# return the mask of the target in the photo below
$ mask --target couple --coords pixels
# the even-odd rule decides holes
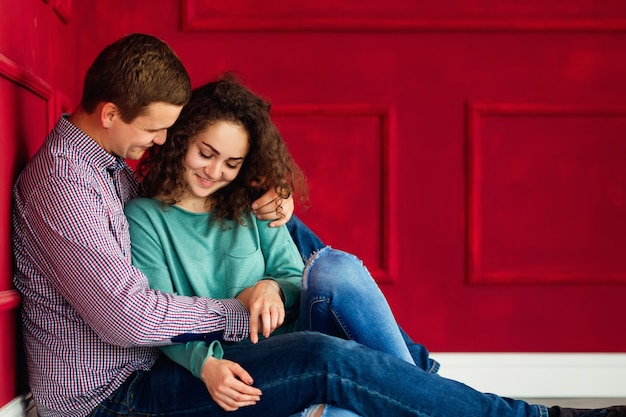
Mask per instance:
[[[14,283],[24,298],[22,319],[31,388],[40,416],[195,415],[285,416],[310,407],[308,414],[380,416],[626,416],[624,407],[595,410],[553,409],[483,393],[435,374],[436,367],[422,346],[414,343],[397,327],[384,299],[355,257],[325,247],[294,217],[288,224],[302,255],[317,250],[304,271],[304,288],[301,296],[302,259],[283,226],[293,210],[292,190],[299,192],[300,174],[269,118],[269,106],[230,77],[192,91],[186,70],[168,45],[149,35],[133,34],[112,43],[100,53],[86,74],[81,104],[71,116],[62,116],[37,155],[30,162],[14,186],[13,221],[15,264]],[[142,199],[134,200],[140,184],[123,159],[140,159],[148,148],[148,158],[140,165]],[[381,311],[356,311],[354,297],[365,297]],[[254,200],[258,216],[273,219],[282,211],[285,217],[268,225],[251,215],[247,205]],[[352,290],[347,296],[347,305],[338,296]],[[230,96],[238,91],[246,101]]]

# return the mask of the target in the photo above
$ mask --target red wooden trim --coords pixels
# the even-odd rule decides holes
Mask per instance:
[[[595,117],[605,117],[626,116],[626,106],[620,105],[612,105],[608,106],[600,105],[579,105],[552,103],[488,103],[476,102],[468,105],[472,110],[471,114],[474,119],[487,115],[494,115],[513,116],[517,115],[530,116],[555,116],[559,115],[568,116]]]
[[[378,283],[396,283],[394,268],[398,263],[394,261],[397,253],[397,249],[394,243],[396,239],[395,229],[393,225],[391,213],[396,211],[395,207],[397,200],[390,174],[393,163],[392,155],[394,138],[395,119],[392,117],[393,111],[390,107],[376,106],[365,104],[348,104],[344,105],[326,104],[313,105],[305,104],[297,104],[293,105],[286,105],[272,106],[272,114],[284,116],[297,116],[301,117],[314,116],[346,117],[355,116],[373,116],[379,118],[381,127],[380,137],[382,178],[381,221],[381,233],[379,245],[379,268],[370,265],[370,272]]]
[[[52,89],[48,83],[33,73],[12,61],[1,53],[0,54],[0,75],[26,88],[40,97],[50,102],[52,95]]]
[[[53,90],[47,82],[30,71],[20,66],[1,53],[0,54],[0,76],[5,78],[23,87],[29,91],[42,98],[46,103],[47,119],[46,123],[50,130],[55,120],[53,101]]]
[[[72,12],[72,0],[55,0],[53,4],[54,10],[59,17],[62,22],[67,24],[71,20]]]
[[[455,19],[429,18],[407,18],[403,16],[380,17],[382,16],[360,17],[347,15],[337,16],[328,15],[319,17],[307,17],[305,13],[291,15],[286,17],[266,17],[254,18],[238,16],[236,10],[229,16],[217,16],[199,15],[196,5],[197,0],[181,0],[181,30],[186,31],[384,31],[417,32],[508,32],[512,31],[529,32],[566,32],[570,31],[579,32],[626,32],[626,19],[620,18],[611,19],[607,18],[511,18],[506,17]]]
[[[626,19],[603,19],[571,20],[548,19],[540,20],[518,19],[470,20],[444,20],[398,19],[318,18],[275,19],[222,18],[198,17],[183,15],[182,31],[333,31],[344,32],[353,31],[380,32],[622,32],[626,31]]]
[[[523,280],[516,272],[494,272],[490,273],[482,272],[478,275],[475,271],[481,271],[480,259],[475,250],[480,247],[481,237],[474,215],[481,212],[480,207],[480,198],[473,198],[480,193],[480,169],[474,169],[481,166],[480,154],[474,152],[475,145],[480,135],[481,119],[485,116],[537,116],[554,117],[565,116],[588,117],[626,117],[626,106],[620,105],[579,105],[548,103],[495,103],[471,102],[466,105],[466,217],[466,283],[471,284],[497,284],[503,282],[516,283],[530,283],[543,284],[545,274],[525,272]],[[590,283],[588,275],[574,273],[560,274],[550,273],[551,282],[598,284],[616,283],[620,284],[626,281],[626,273],[603,273],[601,278]]]
[[[16,309],[20,305],[21,299],[19,293],[15,290],[6,290],[4,291],[0,291],[0,312],[4,312]]]

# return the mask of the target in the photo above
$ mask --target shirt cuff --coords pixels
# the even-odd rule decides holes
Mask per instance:
[[[225,320],[226,318],[225,328],[223,337],[224,341],[233,342],[238,342],[248,337],[250,332],[249,327],[249,322],[250,318],[248,310],[245,307],[238,299],[222,299],[221,301],[226,311]]]

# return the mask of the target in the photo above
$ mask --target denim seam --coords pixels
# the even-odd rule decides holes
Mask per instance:
[[[311,269],[320,255],[330,250],[331,250],[331,246],[326,246],[312,254],[307,262],[303,272],[302,288],[306,289],[308,285],[309,270]]]
[[[313,309],[314,305],[321,302],[326,304],[330,306],[329,309],[332,315],[335,319],[338,325],[349,340],[355,340],[348,328],[344,324],[340,317],[332,307],[332,302],[327,298],[323,297],[319,297],[310,303],[309,312],[309,328],[312,327],[312,322],[311,322],[313,314],[311,314],[311,310]]]

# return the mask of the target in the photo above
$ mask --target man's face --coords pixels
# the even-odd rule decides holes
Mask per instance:
[[[167,129],[173,125],[182,110],[182,106],[175,105],[167,103],[160,102],[150,104],[143,113],[129,123],[124,122],[117,114],[110,128],[107,143],[103,145],[107,151],[118,156],[126,159],[139,160],[147,149],[155,144],[163,144],[166,139]]]

